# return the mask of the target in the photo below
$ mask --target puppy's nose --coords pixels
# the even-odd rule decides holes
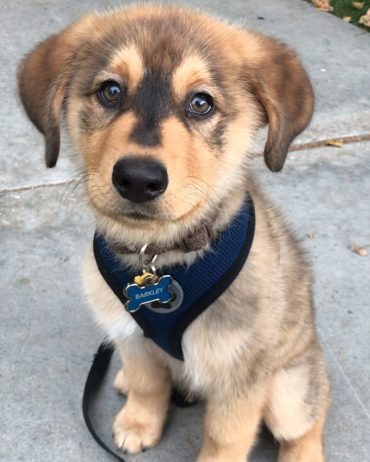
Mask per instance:
[[[168,177],[166,168],[157,160],[144,157],[123,157],[117,161],[113,168],[112,179],[113,184],[121,196],[135,203],[140,203],[153,200],[164,193],[168,185]]]

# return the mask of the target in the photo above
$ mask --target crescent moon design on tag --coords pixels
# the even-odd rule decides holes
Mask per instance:
[[[181,305],[183,301],[184,297],[183,290],[181,286],[176,280],[172,279],[172,283],[169,287],[169,291],[172,295],[170,300],[166,302],[154,301],[150,303],[146,303],[144,306],[148,309],[154,312],[163,314],[170,313],[178,309]]]

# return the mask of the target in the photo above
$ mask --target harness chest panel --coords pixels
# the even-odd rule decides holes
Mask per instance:
[[[154,302],[147,305],[143,305],[136,311],[130,313],[137,323],[142,329],[145,336],[151,339],[164,350],[176,359],[184,360],[181,344],[183,334],[187,327],[229,287],[242,268],[248,256],[253,240],[255,228],[255,215],[253,202],[249,197],[239,212],[233,219],[229,226],[213,241],[211,247],[189,267],[185,265],[179,265],[169,268],[162,268],[161,273],[170,275],[173,281],[170,287],[173,296],[171,301],[167,303]],[[135,279],[136,273],[122,263],[103,236],[95,234],[93,243],[94,253],[98,268],[107,283],[124,305],[127,301],[125,294],[125,288]]]

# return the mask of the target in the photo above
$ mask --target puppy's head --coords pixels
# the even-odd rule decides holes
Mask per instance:
[[[102,219],[114,226],[157,232],[165,227],[176,235],[177,226],[189,229],[222,203],[229,194],[242,186],[246,174],[248,153],[252,139],[258,128],[267,122],[269,126],[264,155],[269,168],[276,172],[283,167],[288,148],[295,136],[303,130],[311,118],[313,101],[311,85],[295,54],[284,45],[272,39],[219,22],[207,16],[177,7],[144,6],[129,8],[108,14],[85,17],[60,33],[39,44],[21,63],[18,76],[21,99],[31,120],[45,136],[47,167],[54,166],[58,158],[61,114],[64,108],[68,128],[73,141],[85,161],[87,192],[93,205]]]

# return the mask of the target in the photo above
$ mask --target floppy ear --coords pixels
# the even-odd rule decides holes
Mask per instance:
[[[18,69],[18,88],[21,100],[28,116],[35,126],[45,136],[45,159],[47,167],[54,167],[58,158],[60,142],[60,130],[61,114],[68,84],[68,71],[74,52],[78,47],[92,25],[94,18],[89,16],[71,25],[58,34],[50,37],[36,46],[21,62]]]
[[[268,125],[268,135],[264,150],[265,162],[271,171],[280,171],[284,164],[289,147],[294,138],[305,129],[312,117],[314,102],[313,90],[308,76],[295,53],[286,46],[278,41],[267,37],[256,35],[259,43],[257,58],[249,70],[252,91],[256,96],[264,111]]]

